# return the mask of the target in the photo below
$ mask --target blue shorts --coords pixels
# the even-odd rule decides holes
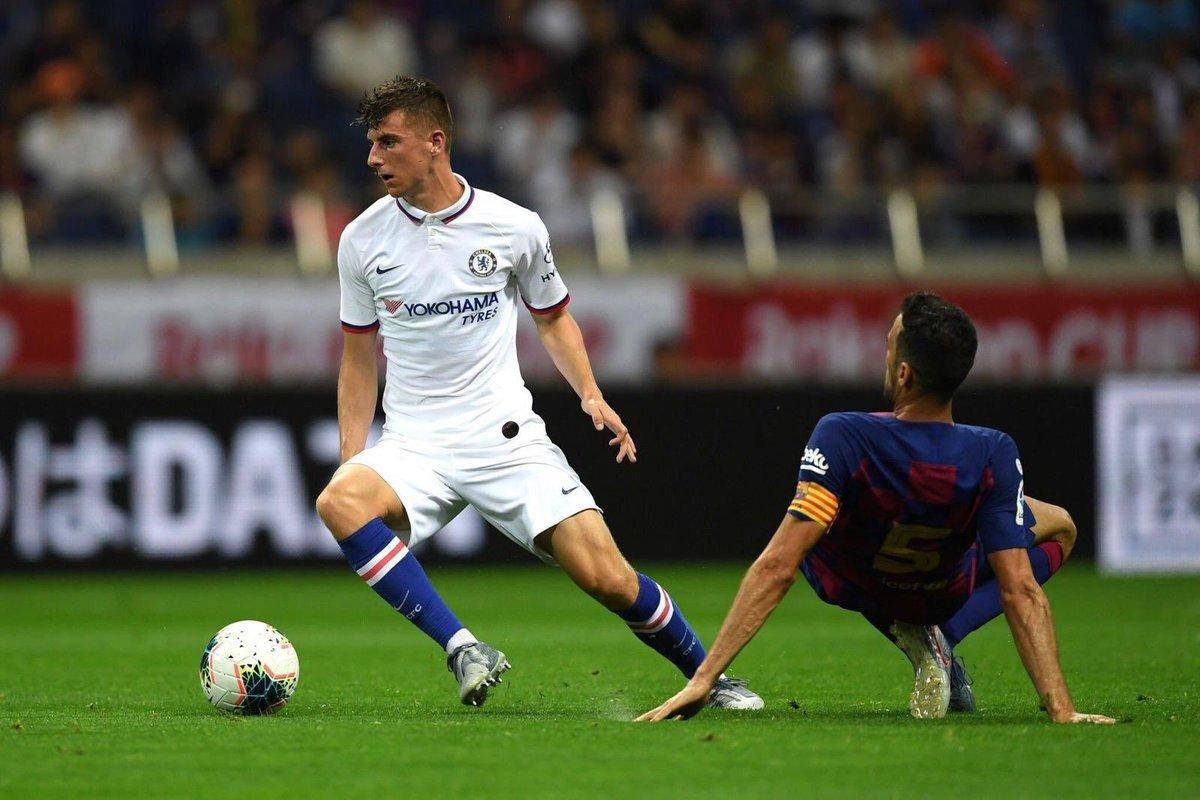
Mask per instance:
[[[801,570],[819,598],[828,603],[864,614],[870,618],[897,620],[919,625],[935,625],[946,621],[967,601],[974,586],[977,547],[972,547],[962,561],[958,570],[934,589],[900,589],[881,586],[864,587],[846,577],[833,568],[817,553],[811,553],[802,561]]]

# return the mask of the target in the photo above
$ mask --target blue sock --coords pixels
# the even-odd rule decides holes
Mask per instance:
[[[385,524],[380,518],[376,518],[339,543],[347,560],[360,576],[389,604],[444,648],[452,636],[464,627],[436,592],[416,558]]]
[[[639,590],[637,599],[629,609],[616,613],[627,622],[634,635],[670,661],[688,678],[692,677],[705,657],[706,651],[684,616],[664,589],[649,577],[638,572]]]
[[[950,620],[939,626],[952,648],[969,634],[1002,613],[997,581],[988,569],[986,579],[977,585],[967,601]],[[1034,576],[1039,584],[1044,584],[1059,568],[1065,559],[1061,545],[1053,540],[1029,548],[1028,552]],[[981,570],[980,576],[986,574]]]

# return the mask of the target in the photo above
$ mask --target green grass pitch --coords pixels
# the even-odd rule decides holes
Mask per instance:
[[[433,581],[476,634],[506,651],[515,667],[483,709],[463,708],[440,651],[375,597],[350,571],[0,575],[0,797],[455,797],[781,797],[1200,796],[1200,582],[1193,578],[1102,579],[1087,567],[1070,565],[1049,584],[1069,683],[1079,709],[1115,715],[1124,722],[1108,728],[1052,726],[1039,711],[1002,619],[992,623],[960,646],[975,679],[980,712],[939,721],[914,721],[905,710],[911,672],[905,659],[857,616],[821,604],[801,582],[734,666],[767,699],[764,713],[706,712],[691,722],[640,726],[629,721],[680,687],[680,676],[552,568],[432,569]],[[239,618],[263,618],[292,638],[301,659],[300,687],[289,706],[271,718],[237,718],[212,710],[201,694],[196,673],[203,644],[218,627]],[[652,565],[648,570],[667,586],[703,637],[711,640],[736,587],[743,566]]]

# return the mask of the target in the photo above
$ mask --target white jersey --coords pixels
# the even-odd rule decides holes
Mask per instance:
[[[431,214],[387,195],[374,203],[343,230],[337,255],[341,290],[340,317],[344,330],[369,332],[379,327],[388,366],[384,393],[385,435],[413,444],[472,447],[503,441],[501,427],[510,420],[520,425],[537,420],[517,362],[515,339],[519,297],[534,314],[551,313],[566,306],[570,295],[555,266],[546,229],[537,214],[489,192],[474,189],[456,174],[465,191],[455,205]]]

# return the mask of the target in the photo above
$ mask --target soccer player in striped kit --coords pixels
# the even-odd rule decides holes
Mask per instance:
[[[915,670],[909,710],[916,717],[944,717],[949,710],[973,712],[976,702],[964,669],[951,650],[960,640],[1002,612],[1007,616],[1017,650],[1046,710],[1054,722],[1113,723],[1113,718],[1076,712],[1061,670],[1050,606],[1040,586],[1056,572],[1075,541],[1075,528],[1064,510],[1024,497],[1024,473],[1012,438],[997,430],[953,422],[951,399],[973,364],[977,342],[974,326],[961,309],[928,292],[907,296],[887,338],[885,387],[894,408],[889,414],[834,413],[820,419],[802,456],[797,493],[775,535],[748,572],[706,660],[682,691],[639,719],[686,718],[700,711],[709,686],[758,631],[801,572],[822,600],[861,614],[907,655]]]
[[[636,461],[635,441],[596,384],[578,326],[567,309],[570,297],[554,262],[547,231],[537,214],[494,194],[473,187],[451,169],[452,121],[445,95],[429,81],[400,76],[370,91],[358,109],[370,143],[367,162],[387,192],[343,231],[338,252],[344,348],[337,391],[342,464],[317,500],[317,509],[353,568],[382,598],[445,649],[463,704],[480,705],[510,663],[502,652],[475,638],[437,593],[408,547],[432,536],[469,504],[506,536],[544,561],[558,564],[577,585],[626,622],[635,635],[691,677],[706,652],[671,596],[652,579],[633,570],[619,551],[590,492],[547,435],[519,372],[514,339],[520,302],[534,315],[540,340],[578,396],[595,429],[611,431],[617,462]],[[763,703],[743,682],[718,675],[705,701],[719,707],[759,709]],[[384,436],[372,448],[365,447],[377,399],[376,338],[381,335],[387,363]]]

